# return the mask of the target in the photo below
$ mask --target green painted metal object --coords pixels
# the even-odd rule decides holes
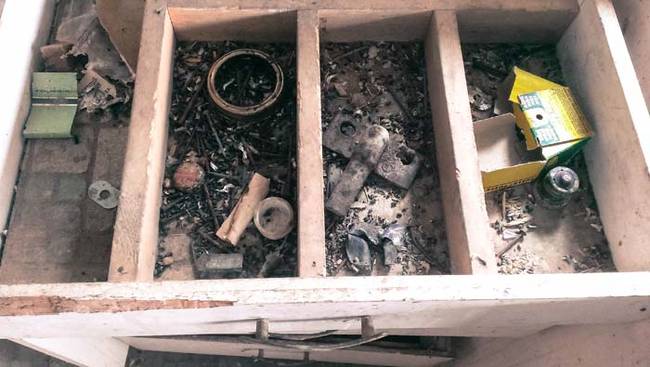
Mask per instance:
[[[71,132],[72,126],[77,109],[78,98],[76,73],[35,72],[32,78],[32,103],[30,113],[22,136],[28,139],[37,138],[69,138],[73,137]]]

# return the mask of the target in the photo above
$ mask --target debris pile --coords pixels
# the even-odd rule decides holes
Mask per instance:
[[[327,274],[333,275],[370,274],[375,275],[440,274],[449,272],[447,241],[441,212],[439,184],[436,170],[431,117],[428,102],[423,47],[417,43],[365,43],[324,44],[321,51],[323,114],[325,196],[328,201],[326,219]],[[355,134],[382,137],[385,131],[390,137],[385,141],[380,139],[379,143],[385,143],[373,165],[362,169],[366,174],[363,181],[354,185],[354,190],[359,193],[353,198],[342,198],[336,187],[343,179],[355,160],[349,140],[357,140]],[[372,152],[376,145],[367,149]]]
[[[566,207],[559,210],[541,206],[534,194],[533,183],[487,194],[488,207],[497,208],[501,217],[490,224],[503,242],[497,244],[496,249],[499,272],[509,274],[545,272],[552,271],[589,272],[615,271],[609,250],[592,193],[589,187],[583,186]],[[560,244],[552,243],[553,239],[545,239],[551,232],[569,230],[576,232],[571,237],[575,242]],[[575,169],[586,175],[583,158],[579,156],[571,163]],[[542,265],[548,262],[556,263],[563,262],[570,266],[551,269]],[[556,247],[562,251],[538,251],[538,244],[549,248]],[[558,221],[568,223],[569,229],[559,229]],[[526,242],[526,236],[537,236],[530,242]]]
[[[555,45],[545,44],[463,44],[462,49],[473,121],[477,121],[498,115],[500,113],[494,111],[498,97],[498,87],[511,72],[514,66],[518,66],[533,74],[537,75],[556,83],[563,84],[563,78],[560,65],[555,53]]]
[[[511,274],[556,271],[587,272],[615,271],[609,249],[597,211],[591,207],[595,204],[591,193],[585,190],[581,191],[576,199],[564,210],[570,213],[560,213],[556,210],[549,210],[536,203],[530,185],[488,194],[488,198],[493,206],[502,208],[502,219],[495,220],[491,225],[499,236],[501,242],[496,245],[497,259],[500,273]],[[559,253],[552,251],[548,253],[535,251],[539,249],[531,247],[544,238],[548,232],[553,232],[556,228],[540,225],[539,222],[548,223],[551,216],[559,216],[561,220],[569,220],[576,232],[574,236],[576,243],[565,244],[565,251]],[[548,269],[541,265],[549,260],[554,263],[563,262],[570,266],[557,269]],[[531,243],[526,243],[526,236],[540,236]],[[548,259],[553,255],[558,259]],[[570,214],[573,218],[564,218]],[[555,244],[548,243],[549,248]],[[583,234],[589,231],[589,235]]]
[[[294,276],[296,260],[296,230],[277,239],[267,239],[255,228],[253,201],[257,203],[267,196],[283,198],[290,203],[296,203],[295,157],[295,47],[288,44],[249,44],[230,42],[211,43],[201,42],[180,42],[176,48],[166,167],[160,218],[160,237],[163,241],[169,230],[181,230],[191,237],[192,256],[199,276],[222,277]],[[248,47],[263,51],[283,69],[286,90],[276,107],[262,118],[242,120],[226,116],[215,105],[207,89],[206,79],[213,63],[228,52]],[[251,77],[250,73],[239,73],[236,65],[232,65],[233,71],[221,81],[227,90],[226,96],[236,96],[243,105],[257,101],[260,97],[244,89],[266,90],[263,74]],[[160,275],[167,266],[164,260],[168,255],[161,244],[155,275]],[[276,218],[265,217],[272,223]]]
[[[501,191],[501,201],[502,219],[494,222],[492,226],[500,236],[502,240],[506,242],[506,246],[497,253],[497,257],[502,257],[505,253],[522,240],[529,230],[534,230],[537,226],[532,222],[533,218],[532,213],[535,206],[535,202],[533,196],[529,194],[524,196],[515,195],[513,189]]]
[[[78,8],[69,9],[68,17],[62,18],[55,33],[54,42],[41,48],[41,54],[46,71],[57,72],[67,72],[74,71],[82,75],[79,85],[80,100],[79,109],[93,113],[106,110],[115,105],[120,105],[119,112],[128,113],[129,109],[128,103],[131,98],[134,74],[114,47],[107,33],[101,25],[97,16],[94,3],[70,3]]]

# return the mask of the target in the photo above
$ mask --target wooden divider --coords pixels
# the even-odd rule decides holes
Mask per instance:
[[[116,219],[109,273],[108,277],[110,282],[135,281],[152,281],[157,249],[159,213],[167,138],[168,116],[171,92],[174,34],[171,22],[167,12],[165,0],[148,0],[145,6],[137,75],[128,141],[125,157],[119,207]]]
[[[595,131],[595,135],[585,148],[585,156],[589,172],[589,177],[598,205],[600,217],[603,223],[615,264],[619,271],[641,271],[650,269],[650,247],[648,243],[648,225],[650,221],[650,140],[650,116],[612,4],[609,0],[584,0],[580,13],[559,42],[557,50],[564,74]]]
[[[613,2],[627,47],[633,63],[647,106],[650,107],[650,62],[646,61],[650,58],[650,31],[650,23],[648,19],[650,16],[650,2],[638,0],[619,0]]]
[[[294,42],[296,30],[296,11],[291,9],[279,9],[274,11],[265,7],[259,7],[252,9],[231,8],[223,6],[217,6],[212,8],[188,7],[179,4],[178,8],[172,4],[168,9],[177,40],[182,41],[214,41],[245,40],[249,42]]]
[[[454,11],[434,11],[425,44],[430,103],[431,105],[438,171],[443,199],[443,210],[447,231],[452,274],[492,273],[497,271],[493,245],[490,240],[490,231],[478,161],[478,155],[474,136],[456,16]]]
[[[298,223],[298,273],[299,277],[326,276],[325,255],[324,191],[322,145],[321,112],[319,20],[318,12],[314,10],[299,10],[297,18],[297,139]]]

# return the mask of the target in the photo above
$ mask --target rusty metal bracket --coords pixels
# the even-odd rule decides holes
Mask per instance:
[[[409,189],[422,163],[421,155],[406,145],[404,137],[400,134],[390,133],[386,147],[374,168],[374,173],[403,189]],[[330,122],[323,135],[323,146],[350,159],[358,142],[367,136],[367,131],[372,125],[367,122],[357,120],[352,116],[341,111]]]
[[[112,209],[118,206],[119,200],[120,191],[107,182],[108,181],[98,180],[91,184],[88,189],[88,194],[89,198],[105,209]]]
[[[339,180],[336,184],[325,205],[327,209],[340,216],[345,216],[348,210],[355,200],[357,195],[363,187],[366,179],[375,168],[387,145],[389,137],[388,131],[384,128],[378,125],[374,125],[364,130],[363,134],[359,134],[352,147],[352,153],[349,161]]]

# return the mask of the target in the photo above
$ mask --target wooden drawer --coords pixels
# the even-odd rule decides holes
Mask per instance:
[[[376,330],[395,335],[522,336],[557,325],[634,321],[647,318],[650,295],[650,247],[646,246],[647,226],[650,221],[650,118],[610,1],[602,0],[568,1],[425,1],[391,2],[212,0],[147,0],[119,210],[115,226],[108,282],[91,283],[0,285],[0,337],[17,339],[73,337],[127,337],[120,342],[143,347],[148,340],[129,337],[144,336],[254,333],[257,319],[269,319],[271,331],[279,333],[310,333],[336,329],[342,334],[360,334],[360,317],[372,317]],[[153,282],[170,100],[174,47],[177,40],[297,41],[297,82],[298,268],[296,278],[175,281]],[[425,43],[429,93],[452,275],[361,277],[324,277],[325,245],[319,51],[321,41],[351,42],[363,40],[405,41],[417,40]],[[555,42],[564,73],[597,133],[585,153],[593,187],[616,266],[621,273],[505,275],[496,274],[495,255],[480,177],[460,42]]]

